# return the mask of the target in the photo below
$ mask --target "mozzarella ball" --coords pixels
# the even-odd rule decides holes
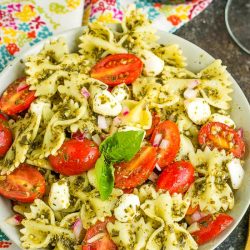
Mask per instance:
[[[70,199],[69,188],[66,181],[61,180],[52,184],[51,189],[49,194],[48,203],[53,210],[58,211],[63,209],[67,209],[70,205]]]
[[[211,112],[209,104],[202,98],[193,98],[195,99],[191,99],[185,102],[185,105],[188,116],[195,124],[200,125],[204,124],[208,120],[211,115]]]
[[[126,99],[129,99],[130,97],[130,91],[128,87],[125,83],[121,84],[120,84],[116,86],[112,89],[111,94],[114,96],[116,100],[120,102]]]
[[[123,194],[120,198],[116,207],[114,210],[114,214],[115,218],[121,222],[127,222],[132,220],[136,214],[138,209],[140,205],[139,197],[137,195],[131,194]]]
[[[236,159],[234,159],[227,163],[227,166],[231,180],[232,185],[233,189],[239,189],[240,186],[242,182],[244,175],[244,169],[242,167],[240,160],[235,158]]]
[[[228,125],[230,127],[235,128],[235,124],[233,120],[228,116],[223,115],[218,113],[215,113],[211,115],[209,119],[209,121],[214,122],[218,122]]]
[[[144,50],[142,53],[142,58],[141,58],[144,64],[144,71],[145,75],[150,76],[155,76],[161,73],[164,67],[164,61],[157,56],[152,52],[148,50]]]
[[[122,106],[119,101],[118,102],[115,98],[109,91],[105,90],[100,93],[96,94],[93,99],[93,109],[95,113],[100,114],[106,116],[117,116],[122,110]]]

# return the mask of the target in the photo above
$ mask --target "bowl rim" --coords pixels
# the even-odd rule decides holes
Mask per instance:
[[[32,46],[29,45],[22,49],[17,55],[14,60],[8,63],[8,64],[3,70],[0,74],[0,80],[3,75],[9,74],[9,70],[17,63],[24,58],[29,51],[34,50],[38,47],[42,46],[52,40],[58,39],[63,36],[64,37],[74,36],[75,38],[79,38],[76,34],[82,32],[88,26],[76,27],[78,28],[69,29],[65,31],[56,33],[54,35],[47,38],[39,42]],[[211,250],[214,249],[227,239],[231,235],[232,231],[236,228],[246,213],[250,204],[250,194],[248,195],[246,205],[241,208],[241,213],[230,227],[225,231],[227,231],[223,237],[215,243],[212,246]],[[156,34],[164,33],[171,38],[171,37],[187,45],[191,46],[196,49],[203,53],[209,60],[214,60],[216,59],[203,49],[190,41],[181,37],[163,30],[158,29]],[[250,115],[250,105],[244,93],[239,85],[229,72],[227,71],[230,80],[233,84],[237,91],[237,92],[241,92],[243,99],[242,101],[245,103]],[[0,224],[0,228],[4,234],[8,236],[9,239],[19,247],[21,246],[15,241],[11,239],[11,236]],[[250,152],[248,152],[248,153],[250,157]],[[114,27],[117,25],[115,23]],[[75,42],[76,44],[76,39]]]

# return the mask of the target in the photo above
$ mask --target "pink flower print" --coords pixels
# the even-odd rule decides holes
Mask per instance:
[[[8,51],[11,55],[13,55],[20,50],[16,44],[14,43],[10,43],[10,45],[9,43],[7,47],[6,47]]]
[[[46,24],[44,21],[42,21],[40,16],[37,17],[30,22],[33,24],[34,24],[36,29],[39,29],[41,25],[42,26]]]
[[[105,0],[108,5],[110,5],[114,6],[116,4],[116,0]]]
[[[17,29],[17,26],[15,20],[11,14],[7,12],[0,10],[0,20],[1,26],[6,27],[10,27],[14,29]]]
[[[120,10],[116,8],[113,8],[112,11],[114,15],[113,17],[116,19],[119,19],[117,20],[122,21],[123,17],[123,12]]]
[[[15,4],[10,4],[7,6],[7,10],[9,13],[14,12],[20,12],[21,10],[21,4],[19,3]]]

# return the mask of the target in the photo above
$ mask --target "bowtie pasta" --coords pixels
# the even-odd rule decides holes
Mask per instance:
[[[20,234],[22,249],[62,249],[153,250],[196,249],[211,238],[205,239],[204,232],[209,230],[219,232],[214,237],[224,229],[218,228],[218,221],[222,218],[226,228],[233,220],[227,213],[234,207],[234,196],[233,189],[239,188],[244,174],[241,158],[244,153],[244,143],[235,123],[230,116],[230,105],[232,88],[228,73],[220,60],[216,60],[198,73],[187,70],[186,58],[177,44],[158,44],[156,32],[151,26],[150,22],[141,11],[131,7],[116,30],[95,21],[84,29],[79,41],[79,50],[71,52],[63,38],[47,42],[39,53],[25,58],[25,87],[18,85],[17,93],[35,93],[27,111],[16,104],[16,111],[10,110],[0,101],[1,112],[9,114],[10,119],[4,123],[12,132],[12,143],[0,160],[0,193],[8,198],[17,200],[12,210],[22,216]],[[12,174],[23,183],[18,197],[2,192],[1,187],[11,180]],[[23,176],[34,168],[33,180],[27,184]],[[26,198],[28,189],[32,197]],[[208,222],[208,229],[204,225]],[[6,185],[5,188],[14,188]]]

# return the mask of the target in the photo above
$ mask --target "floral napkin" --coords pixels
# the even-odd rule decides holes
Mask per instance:
[[[118,23],[122,20],[123,14],[129,4],[133,4],[138,8],[142,8],[152,21],[154,26],[158,28],[169,32],[173,32],[204,10],[213,0],[133,0],[85,0],[69,0],[0,0],[0,73],[4,68],[22,49],[35,44],[42,40],[51,36],[56,33],[72,28],[79,27],[83,24],[85,25],[90,21],[96,20],[106,23]],[[19,249],[0,231],[0,249]]]

